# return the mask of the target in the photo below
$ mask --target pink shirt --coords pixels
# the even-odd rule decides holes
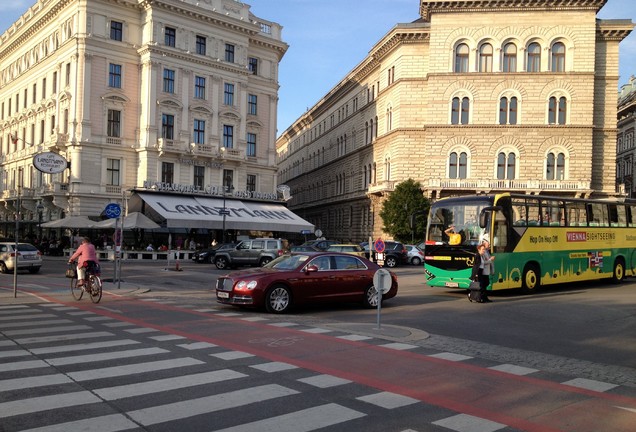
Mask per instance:
[[[78,267],[84,267],[85,261],[91,261],[98,262],[96,251],[94,245],[91,243],[82,243],[78,248],[74,254],[69,258],[69,261],[73,261],[78,258]]]

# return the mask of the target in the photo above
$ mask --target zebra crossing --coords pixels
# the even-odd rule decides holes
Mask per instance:
[[[457,413],[426,405],[416,399],[375,389],[338,377],[307,370],[282,362],[272,361],[244,352],[226,349],[213,343],[192,340],[180,335],[168,334],[78,309],[48,303],[39,304],[0,306],[0,430],[4,432],[17,431],[153,431],[221,431],[244,432],[269,430],[297,432],[366,430],[371,431],[429,431],[435,421],[447,418]],[[487,422],[479,431],[512,430],[501,424]],[[305,329],[310,334],[323,333],[321,329]],[[294,325],[290,323],[274,323],[274,328]],[[398,343],[394,349],[408,349]],[[452,427],[440,430],[460,430]]]

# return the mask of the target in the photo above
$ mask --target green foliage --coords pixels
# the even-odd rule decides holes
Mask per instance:
[[[398,184],[385,202],[380,213],[384,226],[384,231],[400,242],[409,244],[413,241],[416,245],[424,240],[428,212],[430,205],[429,200],[423,196],[421,189],[421,184],[410,178]],[[413,213],[415,223],[412,231],[411,226],[411,220]]]

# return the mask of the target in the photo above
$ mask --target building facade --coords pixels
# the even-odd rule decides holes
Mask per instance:
[[[629,82],[621,87],[618,103],[618,125],[616,173],[617,183],[620,191],[630,198],[636,197],[636,186],[634,176],[634,171],[636,159],[636,146],[634,140],[634,132],[636,125],[636,77],[631,76]]]
[[[572,196],[609,196],[615,194],[616,144],[616,90],[618,86],[618,43],[633,30],[631,20],[600,20],[595,17],[607,0],[559,1],[555,0],[420,1],[420,19],[395,26],[344,79],[278,138],[279,181],[291,187],[291,209],[320,228],[326,237],[359,241],[384,235],[379,214],[382,203],[398,183],[410,178],[422,183],[424,195],[432,199],[454,195],[505,191]]]
[[[233,0],[156,0],[148,3],[134,0],[39,0],[0,37],[0,229],[3,236],[11,236],[16,212],[31,233],[33,223],[77,215],[98,216],[109,202],[121,201],[125,191],[150,188],[213,194],[228,192],[245,197],[275,195],[277,186],[275,148],[278,94],[278,64],[289,46],[282,41],[280,25],[254,16],[247,4]],[[35,169],[32,162],[34,154],[55,152],[67,159],[70,167],[60,174],[46,174]]]

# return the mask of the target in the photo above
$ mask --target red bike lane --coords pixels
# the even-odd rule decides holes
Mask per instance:
[[[242,351],[273,361],[284,362],[309,370],[338,377],[381,390],[407,396],[432,405],[496,422],[524,431],[550,431],[597,432],[601,430],[622,431],[633,431],[636,423],[636,398],[584,389],[530,376],[520,376],[466,363],[451,361],[413,352],[389,348],[362,341],[352,341],[324,334],[316,334],[289,327],[278,327],[267,321],[247,321],[244,316],[225,316],[218,313],[200,312],[176,306],[121,297],[110,302],[106,308],[82,302],[68,302],[67,304],[120,320],[220,346],[227,349]],[[166,318],[165,313],[170,313],[170,323]]]

